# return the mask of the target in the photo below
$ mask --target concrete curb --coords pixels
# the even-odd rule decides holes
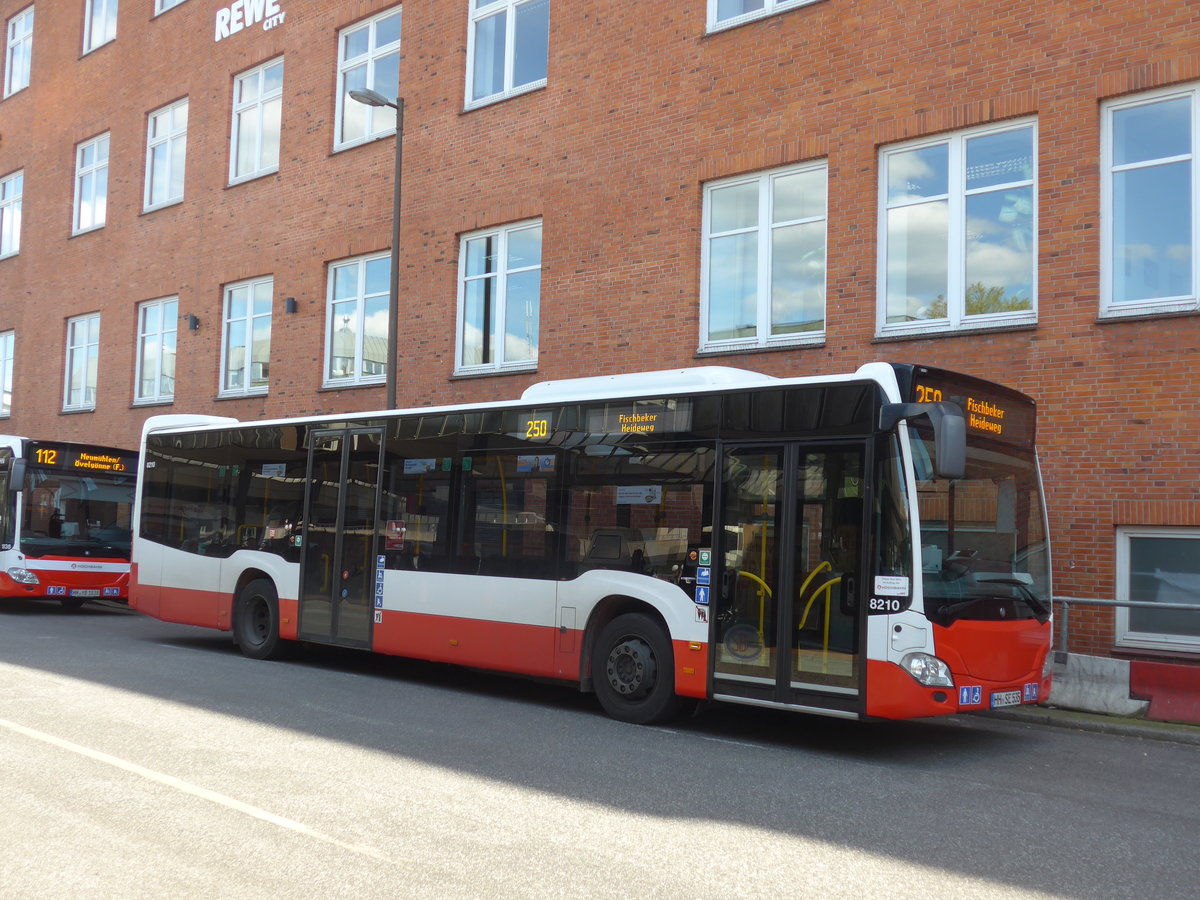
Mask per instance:
[[[1062,709],[1051,706],[1038,706],[1006,710],[983,711],[973,714],[985,717],[1010,719],[1032,723],[1099,733],[1200,746],[1200,727],[1194,725],[1154,722],[1142,719],[1089,713]]]

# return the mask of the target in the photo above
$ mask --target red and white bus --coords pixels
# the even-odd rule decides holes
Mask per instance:
[[[1049,692],[1051,634],[1048,544],[1030,398],[995,384],[924,367],[871,363],[846,376],[782,379],[720,366],[540,383],[513,402],[242,423],[231,419],[155,417],[145,424],[137,505],[131,606],[159,619],[228,630],[247,656],[273,658],[294,641],[338,645],[567,682],[596,693],[606,712],[629,722],[661,721],[690,699],[727,701],[843,717],[896,719],[1037,702]]]
[[[128,600],[132,513],[138,467],[136,452],[81,443],[36,440],[0,434],[0,597],[47,597],[60,600],[65,607],[77,608],[90,599]]]

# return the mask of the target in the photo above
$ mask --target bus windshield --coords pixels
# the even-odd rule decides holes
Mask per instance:
[[[134,500],[135,474],[115,474],[100,472],[85,474],[72,471],[50,470],[30,465],[25,474],[20,551],[30,557],[57,556],[81,556],[129,559],[131,544],[131,512]]]
[[[1050,617],[1048,544],[1036,459],[1030,450],[972,436],[968,441],[966,472],[962,479],[946,480],[933,477],[933,431],[925,426],[911,426],[917,484],[926,615],[937,624],[948,625],[958,620],[997,620],[1036,619],[1043,622]]]

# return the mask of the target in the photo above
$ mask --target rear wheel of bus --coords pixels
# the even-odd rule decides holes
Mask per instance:
[[[671,643],[662,626],[649,616],[639,613],[627,613],[614,619],[602,628],[595,644],[592,660],[593,685],[601,706],[613,718],[635,724],[650,724],[671,718],[682,709],[682,700],[674,693],[674,669]]]
[[[236,602],[234,630],[235,639],[243,654],[254,659],[272,659],[280,657],[284,653],[285,645],[279,634],[278,596],[274,583],[267,579],[257,579],[246,584],[239,594]]]

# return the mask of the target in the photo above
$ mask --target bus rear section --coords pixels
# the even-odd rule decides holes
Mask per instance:
[[[138,465],[136,452],[76,443],[42,441],[0,436],[0,597],[32,597],[59,600],[66,608],[77,608],[90,600],[128,601],[132,512]]]

